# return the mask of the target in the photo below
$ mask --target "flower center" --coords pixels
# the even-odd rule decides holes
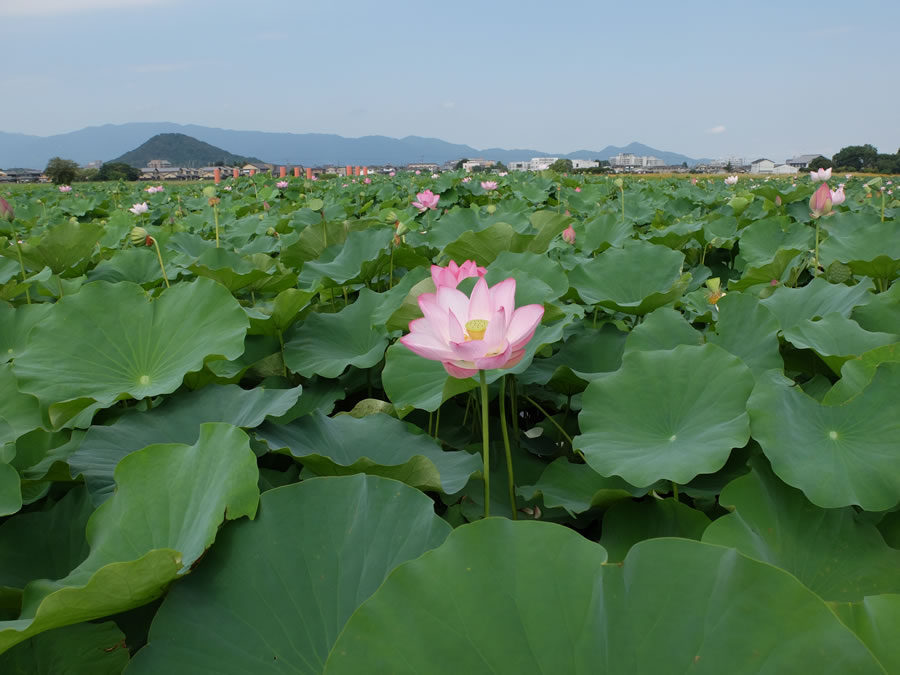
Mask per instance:
[[[469,321],[465,324],[465,328],[467,335],[467,341],[472,340],[483,340],[488,324],[488,320],[478,319]]]

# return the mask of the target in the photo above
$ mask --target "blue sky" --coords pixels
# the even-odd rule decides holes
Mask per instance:
[[[778,162],[798,152],[832,153],[849,144],[873,143],[883,152],[896,152],[900,143],[900,76],[896,56],[900,3],[886,1],[748,2],[657,2],[458,0],[454,2],[332,0],[186,2],[182,0],[0,0],[0,43],[2,47],[0,130],[44,136],[107,123],[166,121],[248,130],[333,133],[353,137],[371,134],[428,136],[478,147],[531,148],[553,153],[638,142],[695,157],[770,157]]]

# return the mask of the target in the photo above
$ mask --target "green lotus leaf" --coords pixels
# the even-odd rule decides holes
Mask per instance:
[[[798,389],[789,381],[771,379],[760,383],[748,402],[753,435],[771,462],[774,472],[789,485],[801,489],[811,502],[823,508],[834,508],[857,505],[867,510],[877,511],[892,508],[900,501],[900,456],[896,451],[900,428],[900,401],[896,394],[900,385],[900,363],[885,363],[879,367],[870,384],[853,398],[840,405],[823,405]]]
[[[691,326],[681,313],[669,307],[659,307],[644,317],[643,321],[632,330],[625,343],[625,353],[636,351],[669,350],[681,345],[691,345],[698,346],[703,343],[703,336]]]
[[[763,266],[773,261],[779,251],[788,251],[798,254],[812,249],[814,244],[814,230],[802,223],[793,221],[788,216],[776,216],[755,221],[741,231],[740,240],[740,251],[736,263],[739,269]]]
[[[848,401],[862,391],[872,380],[880,364],[891,362],[900,362],[900,344],[895,343],[868,351],[857,358],[846,361],[841,368],[841,378],[831,387],[822,400],[826,405],[839,405]]]
[[[442,403],[456,395],[474,389],[479,385],[472,378],[460,379],[450,377],[440,362],[421,358],[400,343],[395,343],[388,348],[385,354],[385,366],[382,372],[382,382],[385,392],[396,408],[410,406],[431,412],[436,411]]]
[[[16,513],[23,507],[23,500],[20,476],[15,468],[0,458],[0,517]],[[0,432],[2,432],[4,423],[0,420]]]
[[[516,307],[528,304],[543,304],[557,299],[568,291],[569,283],[565,273],[558,263],[551,260],[546,256],[528,252],[518,254],[503,250],[491,264],[486,277],[487,282],[492,286],[510,277],[515,278],[517,283],[515,301]]]
[[[138,652],[128,674],[169,672],[173,675],[212,671],[220,675],[252,673],[321,673],[330,649],[352,612],[379,587],[386,576],[399,564],[441,544],[451,528],[433,513],[432,502],[419,492],[395,481],[369,476],[312,479],[262,494],[258,519],[238,524],[226,531],[199,570],[173,589],[156,615],[150,631],[148,646]]]
[[[771,471],[764,459],[754,458],[752,472],[731,482],[720,495],[719,503],[733,512],[712,523],[703,536],[703,542],[736,548],[745,555],[781,568],[791,573],[823,599],[834,601],[862,601],[863,596],[900,591],[900,552],[888,546],[875,526],[862,520],[853,508],[822,509],[810,503],[801,492],[782,483]]]
[[[122,250],[115,253],[110,259],[102,261],[87,274],[89,281],[104,281],[112,283],[123,281],[129,282],[149,287],[163,280],[162,273],[155,249],[146,247],[141,247]],[[169,266],[166,273],[170,277],[174,277],[176,271]]]
[[[18,391],[18,384],[10,365],[6,363],[0,363],[0,392],[4,392],[0,400],[0,444],[14,441],[21,436],[30,431],[43,427],[45,423],[39,402],[35,397]]]
[[[783,362],[780,355],[778,336],[779,324],[772,312],[768,309],[754,295],[743,293],[729,293],[717,302],[718,314],[714,333],[710,332],[706,335],[707,341],[717,345],[737,356],[756,374],[773,369],[782,370]]]
[[[768,287],[774,284],[791,282],[799,274],[800,268],[806,264],[806,254],[796,254],[794,250],[778,250],[771,262],[758,266],[752,266],[745,269],[740,279],[729,282],[728,286],[731,291],[742,291],[759,286]]]
[[[620,367],[626,339],[630,335],[608,323],[602,325],[596,330],[589,328],[584,324],[576,325],[576,332],[565,340],[557,352],[550,357],[541,359],[535,359],[531,367],[521,375],[522,383],[530,383],[546,384],[559,370],[570,371],[581,380],[590,381],[602,375],[616,370]]]
[[[24,259],[27,265],[34,269],[49,267],[54,274],[60,275],[74,267],[77,273],[87,267],[91,256],[104,231],[103,226],[97,223],[76,223],[66,220],[50,227],[41,237],[37,245],[32,246],[28,242],[22,246]]]
[[[602,526],[602,535],[599,542],[607,551],[610,563],[624,560],[629,550],[641,541],[653,538],[670,537],[679,537],[699,541],[710,522],[708,516],[701,512],[673,499],[652,499],[641,501],[623,501],[613,505],[604,514]]]
[[[886,291],[874,296],[867,304],[853,308],[852,318],[866,330],[874,332],[882,332],[900,334],[900,284],[895,283]]]
[[[630,224],[623,222],[620,214],[611,212],[600,214],[584,222],[586,236],[582,248],[586,251],[601,252],[610,247],[622,247],[624,243],[633,237],[634,231]]]
[[[682,274],[684,254],[664,247],[646,243],[629,245],[622,249],[611,248],[570,272],[569,281],[584,301],[626,313],[643,315],[671,302],[682,295],[690,279],[690,274]]]
[[[62,298],[47,318],[34,327],[25,350],[15,361],[14,369],[21,391],[33,394],[43,402],[62,402],[86,398],[106,407],[121,397],[145,398],[172,392],[180,385],[186,373],[201,368],[205,358],[218,355],[231,360],[242,354],[248,321],[237,301],[221,286],[204,278],[192,283],[173,286],[152,302],[140,286],[128,283],[97,282],[86,285],[76,294]]]
[[[853,320],[836,312],[827,315],[816,321],[803,321],[783,330],[784,338],[799,349],[811,349],[817,353],[835,373],[839,373],[842,365],[849,359],[879,347],[900,342],[900,336],[891,334],[870,332],[863,329]]]
[[[345,242],[338,245],[331,245],[321,253],[317,259],[305,262],[300,274],[299,283],[301,289],[312,290],[322,285],[323,280],[327,279],[338,285],[343,284],[357,277],[364,263],[376,259],[390,245],[393,238],[393,230],[388,228],[371,228],[365,230],[350,232]]]
[[[900,272],[900,243],[897,236],[897,223],[890,220],[882,222],[874,217],[866,224],[839,224],[829,227],[829,235],[820,245],[820,260],[826,267],[834,260],[848,265],[855,274],[864,276],[891,280],[896,278]]]
[[[296,324],[287,332],[284,348],[284,360],[287,367],[292,371],[307,377],[315,374],[330,378],[336,378],[349,366],[367,368],[376,365],[382,358],[388,343],[386,328],[372,320],[378,305],[379,295],[364,288],[355,302],[335,314],[312,313],[301,323]],[[403,296],[399,296],[398,303],[402,302]]]
[[[61,580],[34,580],[25,587],[21,615],[17,620],[0,621],[0,653],[38,633],[138,607],[160,596],[170,582],[187,573],[212,542],[223,520],[255,515],[258,499],[256,458],[243,431],[229,425],[204,424],[198,442],[192,446],[176,444],[154,445],[126,456],[116,468],[117,492],[89,519],[86,534],[90,549],[88,557]]]
[[[657,228],[651,228],[644,237],[645,240],[675,250],[681,249],[688,242],[702,229],[703,224],[698,222],[683,221],[665,227]]]
[[[894,594],[868,597],[857,603],[830,603],[833,609],[842,622],[856,633],[882,665],[886,673],[900,673],[900,643],[896,640],[900,625],[900,595]]]
[[[257,437],[263,440],[274,450],[285,449],[318,475],[346,475],[361,473],[392,478],[424,490],[440,490],[447,494],[454,494],[463,488],[471,475],[481,470],[481,462],[478,456],[463,452],[446,452],[428,435],[411,433],[403,422],[384,414],[375,414],[360,418],[347,415],[330,418],[318,411],[286,425],[267,423],[256,431]]]
[[[607,565],[605,550],[567,528],[542,522],[515,522],[494,518],[456,528],[441,546],[398,567],[381,586],[350,618],[331,651],[324,674],[388,673],[416,675],[468,672],[500,675],[526,673],[644,673],[693,672],[738,674],[806,672],[837,673],[884,673],[860,640],[838,620],[825,603],[785,572],[744,557],[735,551],[688,540],[666,539],[646,541],[635,546],[621,565]]]
[[[541,495],[546,506],[550,508],[561,507],[573,516],[596,507],[603,507],[624,500],[642,496],[647,493],[646,489],[634,487],[616,476],[607,478],[599,475],[587,465],[574,463],[565,458],[558,458],[548,465],[535,485],[518,487],[518,493],[528,500],[532,500]]]
[[[254,266],[251,262],[231,251],[221,248],[211,248],[204,251],[189,268],[196,276],[211,278],[232,292],[244,288],[269,276],[267,272]]]
[[[15,359],[25,348],[29,334],[34,326],[48,316],[49,312],[52,311],[53,305],[49,304],[40,304],[24,305],[14,308],[4,304],[0,304],[0,362],[5,362]]]
[[[749,421],[746,411],[746,402],[753,388],[753,375],[739,359],[714,345],[694,346],[683,345],[667,351],[632,352],[625,355],[621,369],[592,381],[584,393],[579,425],[583,433],[574,439],[575,448],[581,450],[588,464],[603,476],[618,475],[635,486],[647,486],[661,478],[684,484],[700,473],[714,473],[725,464],[732,449],[743,446],[749,438]]]
[[[0,671],[7,675],[77,675],[83,673],[93,675],[120,675],[129,662],[129,650],[125,643],[125,636],[114,622],[110,621],[99,624],[83,623],[56,629],[33,637],[0,656]]]
[[[873,297],[871,293],[872,285],[868,280],[852,286],[837,284],[831,284],[821,277],[816,277],[808,285],[798,288],[779,286],[771,296],[761,301],[764,306],[773,312],[778,320],[782,330],[787,330],[804,321],[820,318],[836,312],[843,316],[849,316],[854,307],[865,304]]]
[[[302,387],[281,390],[258,387],[251,390],[245,390],[235,385],[209,385],[197,391],[175,395],[161,406],[149,411],[134,413],[121,417],[112,425],[91,426],[82,439],[78,448],[68,459],[72,476],[82,476],[95,504],[99,505],[111,496],[115,488],[114,472],[117,465],[127,455],[150,445],[161,443],[179,443],[189,445],[197,442],[203,424],[214,422],[226,423],[240,428],[256,428],[268,418],[283,415],[298,401]]]
[[[532,239],[528,236],[517,233],[511,224],[503,222],[497,222],[484,229],[476,232],[471,230],[463,232],[457,240],[444,247],[443,254],[451,259],[459,261],[473,260],[480,265],[487,266],[494,262],[503,251],[512,251],[521,252],[525,250]]]

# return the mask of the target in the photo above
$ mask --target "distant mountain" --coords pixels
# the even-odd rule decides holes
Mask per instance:
[[[169,161],[173,166],[190,167],[203,167],[201,166],[244,164],[251,162],[257,163],[261,160],[251,157],[239,156],[187,135],[179,133],[165,133],[156,135],[135,149],[125,153],[111,161],[125,163],[137,168],[145,168],[152,159],[163,159]]]
[[[338,165],[387,164],[401,165],[423,161],[441,163],[462,158],[484,158],[504,161],[527,160],[533,157],[552,156],[574,159],[607,159],[621,151],[655,156],[671,164],[687,162],[690,166],[701,161],[679,154],[662,151],[636,143],[621,148],[610,146],[598,151],[585,150],[564,154],[528,149],[507,150],[499,148],[477,149],[467,145],[449,143],[439,139],[410,136],[399,139],[382,136],[347,138],[333,134],[303,134],[229,130],[195,125],[182,125],[171,123],[131,123],[86,128],[78,131],[46,137],[0,132],[0,167],[19,166],[45,167],[50,157],[59,156],[84,164],[94,160],[111,161],[159,134],[182,134],[238,155],[257,157],[274,164],[299,164],[309,166],[332,164]]]

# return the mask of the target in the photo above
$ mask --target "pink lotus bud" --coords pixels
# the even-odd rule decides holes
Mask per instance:
[[[270,206],[267,201],[264,201],[263,203],[263,207],[265,211],[268,211],[270,208]]]
[[[68,185],[62,185],[58,188],[61,193],[66,193],[71,192],[72,188]]]
[[[816,171],[810,171],[810,177],[813,182],[826,181],[830,179],[832,174],[832,168],[825,169],[821,168]]]
[[[416,170],[415,173],[415,175],[419,175],[421,174],[420,170]]]
[[[4,219],[11,222],[15,219],[14,211],[12,207],[4,198],[0,197],[0,219]]]
[[[782,200],[780,196],[781,195],[777,195],[775,199],[775,205],[780,207],[782,204]]]
[[[580,187],[576,187],[575,190],[576,193],[580,193],[581,192],[581,188]]]
[[[817,218],[830,213],[832,208],[831,192],[827,183],[822,183],[810,199],[809,203],[812,217]]]
[[[431,271],[432,279],[436,288],[447,286],[455,289],[463,279],[475,277],[479,278],[484,276],[487,272],[486,268],[477,265],[476,261],[468,260],[459,266],[452,259],[447,267],[441,267],[437,265],[431,265]],[[398,226],[398,234],[403,234],[399,230]]]
[[[563,231],[562,236],[563,238],[568,244],[573,245],[576,239],[576,234],[574,229],[571,224]]]
[[[284,180],[283,181],[279,181],[276,183],[276,187],[280,189],[286,189],[289,185],[288,181]]]
[[[696,186],[697,184],[697,179],[696,177],[692,177],[691,180],[692,185]]]
[[[496,190],[498,185],[496,181],[481,181],[481,187],[486,191],[491,191]]]
[[[366,184],[371,184],[371,178],[366,177],[363,182]]]
[[[735,185],[738,181],[738,177],[737,175],[733,175],[725,178],[724,181],[726,185]]]
[[[846,198],[843,188],[843,185],[840,185],[836,191],[830,191],[830,194],[832,206],[836,206],[844,202]]]

